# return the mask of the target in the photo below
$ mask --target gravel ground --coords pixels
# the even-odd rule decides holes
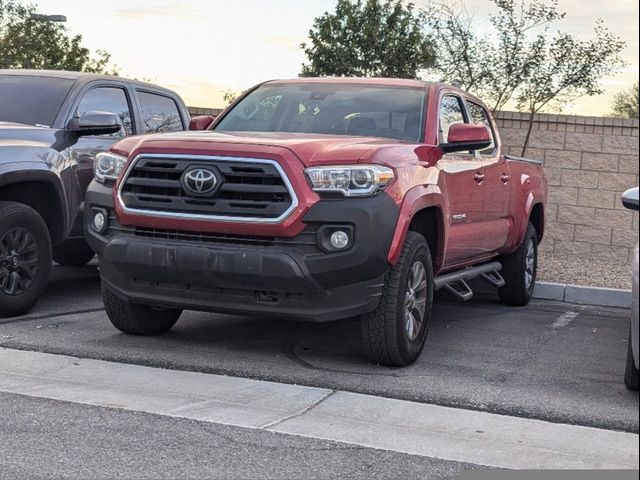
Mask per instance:
[[[560,258],[556,256],[548,256],[542,255],[539,257],[538,278],[541,281],[610,288],[631,289],[631,274],[629,265],[617,265],[610,262],[599,260],[586,260],[575,258]]]

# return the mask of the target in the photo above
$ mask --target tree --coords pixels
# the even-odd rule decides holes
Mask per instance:
[[[71,35],[63,24],[40,19],[33,18],[36,8],[33,4],[21,5],[15,0],[0,0],[0,68],[46,69],[80,71],[107,74],[118,74],[118,68],[110,65],[110,54],[99,49],[93,57],[90,50],[82,46],[82,35]]]
[[[230,89],[228,89],[223,92],[223,100],[226,104],[226,106],[228,106],[232,104],[232,103],[242,94]]]
[[[616,94],[613,101],[613,110],[611,115],[615,117],[619,117],[637,119],[639,118],[639,108],[640,104],[639,93],[640,93],[638,80],[636,81],[631,88],[622,92]]]
[[[553,0],[548,5],[542,0],[533,0],[529,3],[517,0],[490,0],[497,6],[497,12],[489,16],[489,22],[493,29],[476,32],[480,29],[475,25],[473,17],[465,10],[452,4],[444,3],[434,5],[427,24],[438,46],[436,70],[443,75],[446,81],[458,81],[462,88],[474,92],[486,100],[495,114],[507,104],[524,81],[533,62],[533,54],[537,45],[547,37],[549,29],[552,23],[564,17],[564,13],[557,12],[557,2]]]
[[[433,9],[436,13],[427,24],[439,46],[436,69],[450,82],[457,80],[465,88],[488,100],[494,114],[512,100],[516,100],[518,109],[529,113],[529,125],[522,151],[524,156],[531,134],[535,114],[551,107],[557,107],[584,95],[597,95],[603,92],[600,83],[603,77],[619,70],[624,64],[619,54],[626,44],[606,29],[602,21],[597,21],[593,38],[582,42],[566,32],[551,33],[551,27],[566,16],[557,10],[557,0],[491,0],[499,10],[490,16],[491,30],[483,30],[481,39],[472,18],[465,12],[445,4]]]
[[[414,5],[400,0],[338,0],[334,13],[327,12],[316,19],[309,33],[310,44],[305,43],[301,44],[309,62],[302,67],[302,76],[367,76],[417,78],[420,71],[432,66],[434,61],[434,49],[430,40],[422,28],[424,14],[415,10]]]
[[[550,104],[562,105],[584,95],[592,96],[604,93],[600,83],[603,77],[612,73],[625,64],[619,56],[625,44],[605,28],[602,22],[598,21],[595,28],[594,37],[587,41],[581,41],[566,33],[558,33],[557,36],[547,42],[541,42],[534,56],[534,60],[527,73],[524,86],[518,94],[518,110],[529,112],[529,125],[522,152],[525,155],[531,133],[535,114]]]

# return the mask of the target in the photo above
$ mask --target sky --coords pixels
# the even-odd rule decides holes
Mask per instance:
[[[305,58],[299,44],[305,42],[314,18],[335,7],[336,0],[63,0],[35,0],[39,13],[66,15],[69,31],[83,36],[85,45],[93,50],[102,49],[112,54],[112,62],[118,65],[123,76],[147,79],[177,91],[190,106],[224,107],[223,92],[229,90],[238,92],[267,79],[297,77]],[[597,19],[602,18],[610,29],[628,43],[623,55],[629,65],[622,72],[603,81],[604,94],[596,97],[584,97],[564,108],[563,113],[585,115],[604,115],[610,111],[612,99],[616,92],[626,89],[638,78],[638,28],[639,0],[559,0],[559,9],[567,14],[558,28],[588,39]],[[490,4],[489,0],[462,0],[464,7],[476,17],[480,25],[485,22]],[[426,0],[413,0],[416,5],[426,5]]]

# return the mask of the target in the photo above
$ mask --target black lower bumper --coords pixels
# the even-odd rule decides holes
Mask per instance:
[[[398,216],[398,208],[388,196],[383,194],[372,198],[319,202],[303,217],[308,228],[293,239],[266,239],[217,235],[205,236],[188,232],[173,232],[121,226],[111,215],[108,231],[99,235],[91,226],[92,213],[101,208],[112,213],[110,189],[94,182],[89,189],[86,200],[85,230],[89,243],[100,256],[101,277],[105,285],[116,293],[135,302],[197,310],[305,319],[313,321],[326,321],[358,315],[375,309],[379,302],[384,277],[389,268],[387,256]],[[353,236],[352,244],[344,251],[328,252],[324,240],[325,230],[338,227],[348,229]]]

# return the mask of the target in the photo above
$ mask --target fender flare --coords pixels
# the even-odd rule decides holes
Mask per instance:
[[[442,258],[442,254],[446,247],[445,243],[447,238],[446,231],[447,227],[445,221],[447,209],[445,200],[440,188],[436,185],[418,185],[407,192],[402,202],[395,232],[392,240],[387,259],[392,266],[397,262],[400,256],[405,238],[413,219],[417,213],[425,209],[434,207],[440,212],[441,218],[441,227],[439,242],[440,252],[435,252],[438,259]]]
[[[529,221],[535,208],[540,204],[542,209],[541,228],[539,232],[539,239],[540,241],[544,232],[546,194],[543,191],[530,183],[530,178],[525,178],[521,186],[526,187],[519,199],[517,200],[518,204],[514,205],[513,212],[522,212],[521,216],[516,214],[514,221],[513,233],[507,249],[507,253],[516,249],[524,239]]]
[[[54,208],[61,213],[63,223],[62,226],[60,238],[52,238],[55,244],[65,238],[69,230],[70,223],[67,199],[63,183],[59,176],[45,164],[37,162],[13,162],[0,165],[0,189],[10,185],[25,183],[41,182],[46,184],[52,188],[55,193],[55,197],[56,204]]]

